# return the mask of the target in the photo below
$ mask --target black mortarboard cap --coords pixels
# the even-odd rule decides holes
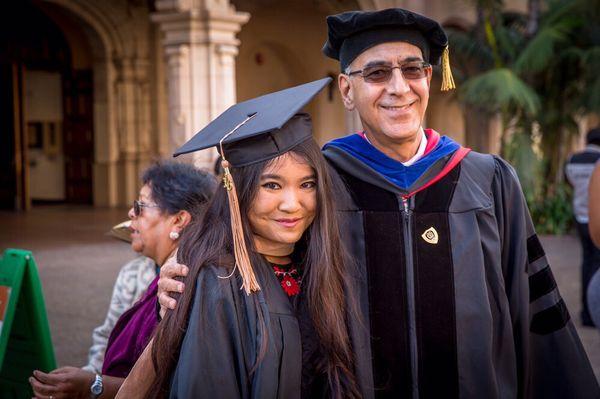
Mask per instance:
[[[310,118],[307,114],[297,114],[301,109],[330,82],[331,78],[322,79],[262,96],[233,105],[205,127],[174,153],[175,156],[213,147],[217,148],[221,152],[219,144],[223,137],[223,150],[225,157],[232,166],[239,167],[248,165],[276,157],[288,151],[302,142],[312,137],[312,128]]]
[[[227,276],[218,276],[222,278],[230,278],[237,268],[242,279],[242,288],[248,295],[261,289],[253,269],[245,239],[236,186],[229,166],[239,167],[274,158],[285,153],[313,136],[310,119],[307,114],[297,114],[301,109],[333,79],[326,78],[239,103],[229,108],[175,152],[175,156],[216,146],[222,156],[223,178],[223,186],[227,192],[231,223],[235,269]]]
[[[328,38],[322,50],[326,56],[340,61],[343,72],[358,55],[366,50],[379,44],[394,41],[403,41],[408,42],[422,49],[424,60],[434,65],[438,65],[442,54],[448,43],[447,36],[438,22],[414,12],[398,8],[393,8],[376,11],[353,11],[327,16]]]

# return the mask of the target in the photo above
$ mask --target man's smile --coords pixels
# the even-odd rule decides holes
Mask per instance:
[[[386,110],[394,111],[401,110],[408,110],[415,102],[416,104],[416,100],[415,100],[411,102],[406,104],[382,105],[384,104],[380,105],[380,107]]]

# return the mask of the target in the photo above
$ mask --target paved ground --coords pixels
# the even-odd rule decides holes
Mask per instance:
[[[113,282],[121,265],[135,256],[128,245],[105,235],[111,226],[125,219],[126,209],[95,209],[83,207],[45,206],[36,208],[26,214],[0,212],[0,251],[9,247],[22,248],[32,250],[38,265],[43,287],[54,347],[59,365],[82,365],[86,363],[87,350],[91,341],[91,332],[104,318],[108,305]],[[576,236],[549,236],[542,239],[561,292],[576,323],[580,336],[597,375],[600,379],[600,336],[595,329],[582,327],[579,322],[580,296],[579,270],[580,250]]]
[[[126,219],[126,210],[110,209],[93,209],[89,207],[75,207],[49,206],[51,207],[34,208],[30,213],[0,213],[0,251],[6,248],[21,248],[31,250],[37,263],[43,288],[50,327],[58,364],[79,366],[86,363],[88,349],[90,345],[92,329],[103,321],[109,304],[112,287],[120,266],[134,256],[128,244],[106,235],[110,227]]]

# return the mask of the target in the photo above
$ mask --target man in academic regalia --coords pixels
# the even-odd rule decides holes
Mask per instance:
[[[356,285],[348,290],[358,301],[364,323],[354,323],[352,340],[355,351],[355,370],[365,398],[599,398],[600,390],[562,298],[559,293],[543,249],[536,234],[516,175],[512,167],[500,158],[470,151],[449,138],[421,126],[428,102],[433,65],[442,61],[443,89],[453,88],[448,60],[447,35],[436,21],[399,8],[372,12],[349,12],[327,17],[328,39],[322,52],[340,62],[339,86],[345,108],[357,111],[365,131],[328,142],[322,151],[348,189],[351,198],[340,206],[347,227],[346,240],[357,262]],[[183,289],[166,275],[161,279],[163,291]],[[161,304],[173,308],[174,300],[161,292]],[[162,271],[178,271],[180,265]]]
[[[359,265],[359,296],[363,313],[368,315],[369,338],[361,340],[359,334],[354,338],[362,386],[371,386],[375,398],[599,398],[600,390],[564,302],[559,293],[543,249],[536,234],[514,169],[499,157],[469,151],[451,139],[421,125],[428,104],[432,67],[442,59],[442,89],[453,88],[448,60],[447,35],[436,21],[405,10],[390,9],[373,12],[349,12],[327,17],[328,35],[323,54],[340,61],[339,87],[346,109],[357,111],[365,131],[328,142],[322,151],[349,189],[352,199],[343,210],[350,230],[348,239]],[[372,365],[365,373],[361,365],[366,359]]]

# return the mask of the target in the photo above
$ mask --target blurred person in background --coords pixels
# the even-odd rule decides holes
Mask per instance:
[[[600,248],[600,162],[597,162],[590,181],[589,190],[589,234],[592,241],[596,246],[596,248]],[[587,291],[587,298],[589,311],[591,318],[596,326],[600,329],[600,268],[595,273],[590,281]]]
[[[588,227],[588,190],[592,173],[595,165],[600,158],[600,128],[596,128],[591,130],[587,133],[586,140],[587,145],[583,151],[573,154],[568,160],[565,167],[565,173],[568,181],[573,187],[573,210],[576,222],[576,225],[582,248],[581,282],[582,286],[581,295],[582,306],[581,321],[584,326],[594,326],[594,322],[590,316],[586,299],[586,292],[591,278],[598,269],[600,265],[600,249],[593,244]]]
[[[209,173],[201,171],[188,164],[165,162],[153,165],[144,172],[139,197],[134,203],[128,214],[131,220],[131,243],[132,249],[151,259],[157,269],[176,253],[181,233],[213,195],[217,181]],[[157,277],[155,276],[138,302],[120,316],[113,329],[108,340],[101,373],[67,366],[48,373],[35,370],[30,382],[36,398],[50,398],[54,399],[69,398],[110,398],[114,396],[148,342],[158,322],[156,310]]]
[[[590,181],[589,194],[590,203],[589,204],[589,234],[594,244],[598,247],[600,247],[600,162],[598,162],[595,168]]]

